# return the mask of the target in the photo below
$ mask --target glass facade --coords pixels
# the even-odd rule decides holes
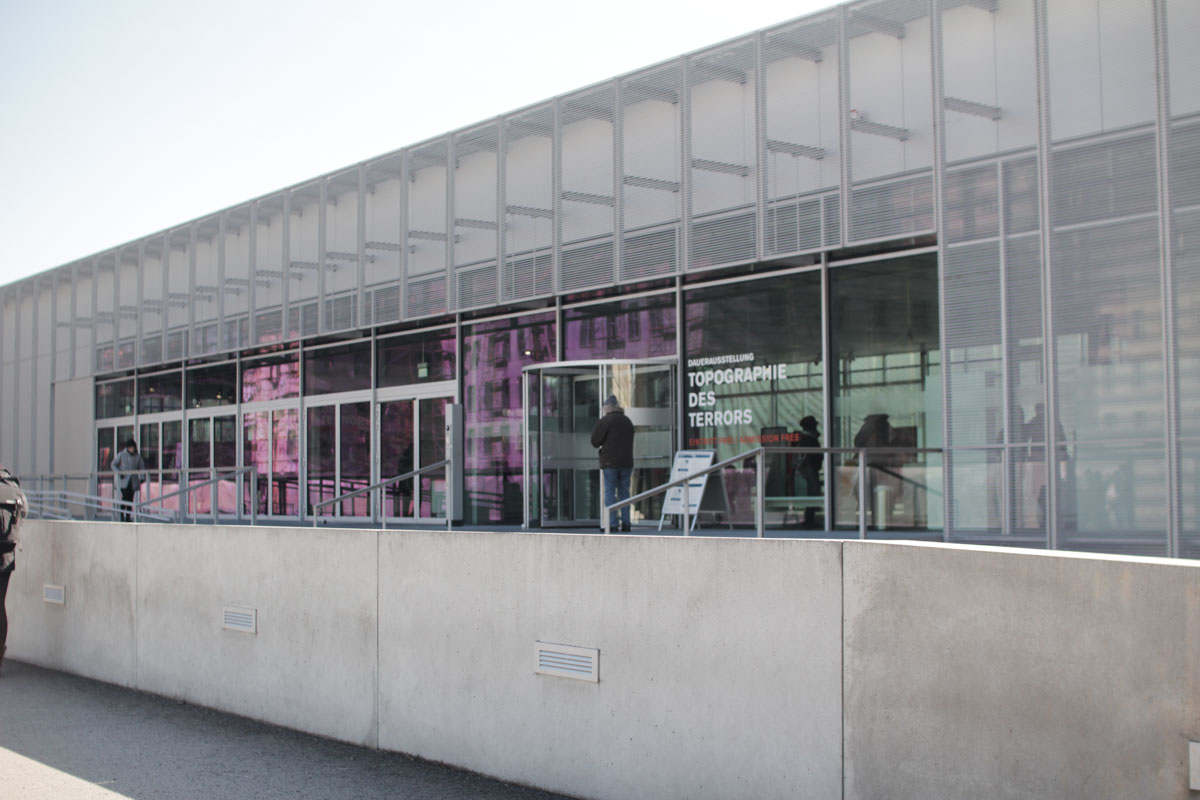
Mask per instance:
[[[456,337],[454,329],[450,328],[423,333],[379,339],[377,346],[377,383],[379,387],[403,386],[431,382],[454,380],[457,374]]]
[[[242,439],[224,459],[260,470],[251,501],[264,513],[304,517],[314,498],[383,477],[438,450],[425,426],[441,413],[421,388],[462,402],[466,417],[467,520],[479,524],[522,520],[522,367],[532,363],[620,358],[676,358],[678,445],[730,456],[758,444],[908,450],[898,453],[772,454],[764,490],[777,526],[843,530],[865,516],[872,535],[919,535],[954,541],[1169,555],[1200,554],[1200,427],[1193,412],[1199,375],[1200,92],[1194,81],[1200,14],[1191,0],[854,0],[332,172],[0,288],[0,365],[13,379],[0,388],[0,459],[27,475],[101,468],[119,438],[136,433],[161,464],[182,468],[215,453],[216,418],[232,417]],[[55,428],[56,391],[92,393],[92,451],[73,458]],[[437,477],[426,487],[389,489],[391,516],[420,517],[439,506]],[[749,476],[730,474],[732,520],[746,520]],[[338,517],[382,512],[352,503],[330,511]]]
[[[553,314],[536,314],[474,325],[464,331],[463,404],[465,424],[464,438],[465,460],[464,468],[465,520],[475,524],[495,523],[518,524],[522,521],[522,493],[523,467],[521,375],[524,366],[555,360],[556,322]]]

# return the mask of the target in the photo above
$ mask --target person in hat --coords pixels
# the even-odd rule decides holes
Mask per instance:
[[[634,424],[626,415],[615,395],[610,395],[604,403],[604,414],[597,423],[591,435],[591,445],[599,449],[599,463],[603,477],[605,506],[629,498],[633,463]],[[630,506],[620,508],[620,532],[631,532]],[[610,512],[609,530],[618,530],[618,511]]]
[[[142,482],[146,479],[143,472],[146,468],[145,462],[139,452],[135,441],[131,438],[125,442],[124,449],[113,459],[112,468],[117,474],[117,484],[121,491],[121,499],[126,505],[122,505],[120,513],[121,521],[130,521],[132,517],[132,503]]]

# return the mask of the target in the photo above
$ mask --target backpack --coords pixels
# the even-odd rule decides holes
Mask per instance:
[[[20,524],[26,515],[27,508],[25,496],[20,486],[19,479],[4,467],[0,467],[0,573],[11,570],[15,560],[15,552],[19,539]]]

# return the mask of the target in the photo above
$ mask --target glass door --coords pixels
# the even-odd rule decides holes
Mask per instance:
[[[377,404],[378,454],[379,460],[378,473],[380,482],[431,465],[446,459],[445,438],[446,408],[454,399],[445,395],[426,397],[388,399]],[[389,520],[424,520],[445,518],[446,473],[443,467],[384,487],[382,495],[382,515]]]
[[[225,515],[237,515],[237,474],[220,469],[237,468],[237,432],[236,415],[228,414],[188,419],[187,467],[187,484],[198,488],[188,492],[187,513],[194,516],[212,515],[215,502],[217,513]],[[215,484],[209,482],[214,476],[218,479]]]
[[[369,399],[317,406],[307,408],[307,460],[306,464],[307,514],[316,516],[366,520],[371,517],[370,496],[366,494],[332,503],[327,502],[366,487],[371,484],[371,424]]]
[[[591,432],[601,416],[605,398],[614,395],[634,425],[634,470],[630,488],[633,495],[667,482],[676,444],[675,410],[676,368],[672,362],[578,362],[536,365],[526,369],[523,390],[527,473],[525,482],[526,524],[546,527],[599,526],[602,497],[598,453],[591,445]],[[657,520],[662,498],[655,498],[632,509],[634,520]]]
[[[245,485],[244,513],[249,514],[249,503],[257,503],[258,516],[297,517],[299,512],[299,410],[295,408],[267,408],[244,412],[243,417],[243,465],[256,467],[255,486]]]
[[[140,422],[140,451],[146,464],[148,481],[143,485],[143,497],[148,502],[165,494],[171,494],[179,489],[179,468],[183,462],[182,421],[177,418]],[[168,513],[178,511],[181,497],[176,495],[150,505],[149,510]]]
[[[114,491],[114,477],[111,472],[113,459],[124,443],[133,437],[135,428],[132,421],[115,423],[111,421],[106,421],[96,428],[96,467],[97,472],[95,492],[99,497],[108,498],[119,497],[119,493]]]

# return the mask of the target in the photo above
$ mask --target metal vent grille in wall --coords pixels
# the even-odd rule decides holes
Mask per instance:
[[[65,605],[65,587],[61,585],[44,584],[43,591],[43,598],[46,603],[61,605]]]
[[[228,606],[223,606],[222,629],[252,634],[257,634],[257,613],[256,609]]]
[[[551,675],[599,683],[599,649],[587,648],[535,641],[535,673]]]

